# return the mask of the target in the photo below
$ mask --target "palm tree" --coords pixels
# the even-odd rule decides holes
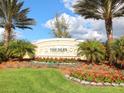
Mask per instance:
[[[0,43],[0,64],[2,61],[6,61],[7,57],[6,59],[6,53],[5,55],[6,50],[5,50],[4,46],[1,45],[3,45],[1,41]]]
[[[94,40],[90,41],[92,40],[88,40],[84,42],[83,42],[78,45],[79,49],[78,47],[78,55],[86,57],[88,61],[92,63],[96,62],[99,63],[97,62],[102,62],[104,60],[105,56],[105,48],[103,44],[98,41]]]
[[[56,15],[54,23],[52,23],[53,27],[52,31],[55,37],[62,38],[71,38],[71,36],[69,32],[68,31],[69,27],[69,23],[67,21],[64,17],[59,17],[61,16]]]
[[[84,16],[87,20],[89,18],[98,19],[96,20],[100,19],[105,20],[105,24],[106,30],[108,41],[107,48],[108,52],[108,56],[109,58],[107,59],[110,59],[111,53],[110,48],[110,44],[109,44],[113,39],[112,23],[112,19],[118,17],[122,17],[124,14],[124,0],[78,0],[76,4],[75,3],[74,8],[76,13],[82,15],[80,16]]]
[[[0,42],[0,61],[6,61],[10,59],[17,58],[21,60],[21,58],[22,60],[25,55],[26,55],[30,57],[31,58],[33,58],[35,54],[35,48],[37,47],[28,41],[24,40],[11,40],[9,43],[9,44],[8,48],[5,48],[3,42]]]
[[[30,57],[34,57],[35,54],[35,50],[36,46],[35,46],[28,41],[22,40],[12,40],[9,45],[8,48],[8,49],[7,53],[10,58],[13,57],[20,58],[18,59],[23,59],[23,58],[26,54]]]
[[[4,43],[5,47],[7,47],[11,37],[12,30],[16,28],[24,29],[28,28],[26,29],[31,29],[31,28],[30,26],[35,24],[35,23],[34,19],[30,18],[27,17],[27,15],[29,12],[29,8],[24,8],[23,10],[23,6],[24,2],[22,2],[19,0],[0,0],[0,27],[3,27],[5,29],[4,36]]]
[[[121,37],[121,38],[114,41],[112,47],[112,52],[113,58],[116,62],[120,61],[123,61],[124,59],[124,37]]]

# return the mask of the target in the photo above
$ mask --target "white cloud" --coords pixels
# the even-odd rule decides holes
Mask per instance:
[[[71,10],[72,12],[73,10],[72,5],[78,0],[62,0],[62,1],[67,9]]]
[[[124,36],[124,17],[120,17],[122,18],[117,18],[113,20],[113,31],[115,32],[113,32],[116,37],[123,36]]]
[[[59,0],[62,1],[63,5],[64,3],[65,8],[66,8],[72,11],[73,13],[74,10],[72,6],[78,1],[80,0]]]
[[[1,35],[4,31],[4,29],[2,28],[0,28],[0,33]]]
[[[18,31],[19,32],[15,32],[13,33],[16,39],[17,38],[18,39],[22,37],[22,33]],[[0,28],[0,40],[4,39],[3,38],[4,28]]]
[[[2,39],[3,35],[2,37],[4,30],[3,28],[0,28],[0,40],[2,40]]]
[[[123,25],[124,21],[124,17],[119,18],[113,19],[113,34],[115,38],[117,38],[124,35],[124,23]],[[86,24],[86,22],[90,22],[88,23],[92,25],[91,31],[92,30],[97,31],[98,33],[98,31],[103,34],[103,37],[106,37],[106,33],[105,30],[106,32],[105,28],[105,24],[103,20],[93,20],[87,19],[89,20],[81,19],[79,20],[83,20],[83,24]],[[61,0],[66,8],[72,11],[73,11],[72,5],[79,0]],[[75,18],[78,20],[79,17]],[[77,29],[82,29],[80,27]]]
[[[73,37],[77,39],[92,39],[96,38],[97,39],[101,39],[105,38],[105,37],[101,31],[101,33],[97,30],[97,26],[95,25],[100,24],[99,23],[92,20],[86,20],[83,18],[79,16],[71,16],[65,13],[62,13],[60,17],[64,16],[65,19],[66,17],[66,19],[69,23],[70,24],[69,28],[68,32],[69,31],[72,36]],[[45,25],[45,27],[50,28],[48,29],[54,28],[54,26],[50,24],[53,22],[54,22],[55,18],[52,19],[48,20]],[[92,25],[93,23],[94,25]]]

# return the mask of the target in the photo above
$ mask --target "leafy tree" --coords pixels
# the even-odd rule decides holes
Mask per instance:
[[[111,61],[110,59],[111,55],[110,47],[111,47],[109,43],[111,43],[111,42],[113,39],[112,23],[112,19],[118,17],[122,17],[124,14],[124,0],[78,0],[76,4],[74,6],[75,12],[81,15],[82,16],[83,16],[87,19],[91,18],[99,20],[97,19],[100,19],[105,20],[105,24],[106,30],[108,41],[107,48],[108,60]]]
[[[58,16],[59,15],[56,15],[55,19],[56,20],[52,23],[53,27],[52,31],[55,37],[62,38],[71,38],[71,36],[69,32],[68,31],[69,27],[69,23],[67,22],[66,18]]]
[[[83,56],[85,56],[89,62],[93,63],[96,62],[98,63],[103,61],[105,57],[105,48],[103,44],[98,41],[94,40],[90,41],[92,40],[88,40],[84,42],[83,42],[78,45],[79,49],[78,47],[78,55]]]
[[[34,19],[30,18],[27,17],[27,15],[29,12],[29,8],[23,8],[23,4],[25,3],[19,0],[0,0],[0,26],[4,28],[5,29],[4,38],[4,43],[5,47],[8,47],[8,44],[11,38],[11,36],[12,30],[16,28],[24,29],[28,28],[26,29],[31,29],[31,27],[30,26],[35,24],[35,23]]]

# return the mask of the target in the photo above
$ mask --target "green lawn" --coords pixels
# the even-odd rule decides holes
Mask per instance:
[[[116,87],[118,88],[112,87],[93,87],[83,86],[68,80],[64,78],[65,77],[56,70],[54,69],[53,69],[35,70],[37,69],[9,69],[7,70],[1,70],[0,73],[0,93],[124,93],[124,88],[122,87]]]

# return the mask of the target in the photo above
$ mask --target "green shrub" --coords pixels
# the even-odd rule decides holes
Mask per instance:
[[[112,47],[112,56],[113,60],[117,62],[118,61],[123,61],[124,59],[124,37],[122,37],[118,39],[113,42]]]
[[[7,60],[6,53],[6,49],[2,46],[0,44],[0,63],[3,61]]]
[[[15,40],[11,41],[9,45],[8,50],[9,51],[11,52],[11,56],[9,57],[15,57],[16,58],[23,59],[24,55],[26,55],[26,53],[29,57],[33,57],[35,53],[35,46],[29,42],[24,40]]]
[[[79,49],[78,47],[78,55],[83,56],[85,56],[88,61],[92,63],[96,63],[103,62],[103,61],[105,58],[105,49],[104,45],[100,42],[95,40],[88,40],[84,42],[83,42],[78,45]]]
[[[30,57],[33,57],[35,53],[35,46],[29,42],[24,40],[12,40],[11,42],[10,40],[9,46],[6,48],[5,49],[3,43],[0,43],[0,61],[4,61],[10,59],[16,58],[20,59],[24,59],[23,58],[26,54]]]

